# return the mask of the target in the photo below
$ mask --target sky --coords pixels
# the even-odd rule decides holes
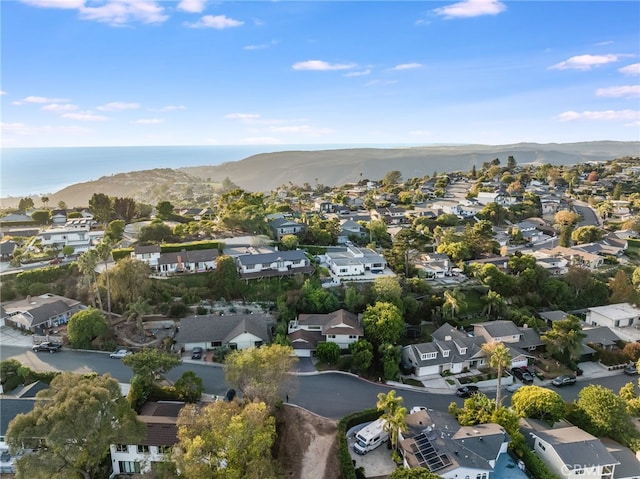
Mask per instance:
[[[415,1],[288,1],[14,0],[0,2],[1,50],[0,96],[1,142],[2,147],[182,145],[365,144],[414,145],[477,143],[481,144],[542,143],[608,140],[640,140],[640,1],[537,1],[464,0],[457,2]]]

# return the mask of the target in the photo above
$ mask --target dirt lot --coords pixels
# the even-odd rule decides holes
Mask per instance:
[[[337,450],[337,425],[336,421],[318,416],[304,409],[289,405],[283,405],[276,414],[278,436],[275,446],[275,455],[285,477],[296,479],[310,478],[319,479],[338,479],[340,475]]]

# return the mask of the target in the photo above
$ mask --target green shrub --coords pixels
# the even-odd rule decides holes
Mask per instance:
[[[341,479],[357,479],[357,474],[350,455],[347,437],[347,431],[353,427],[359,424],[376,420],[381,416],[382,412],[374,408],[354,413],[343,418],[338,424],[338,452],[340,472]]]
[[[117,262],[118,261],[122,259],[127,258],[131,256],[131,253],[135,250],[132,248],[117,248],[119,249],[114,249],[112,250],[112,254],[113,260]]]

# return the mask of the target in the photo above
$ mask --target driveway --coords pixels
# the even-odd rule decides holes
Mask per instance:
[[[313,363],[312,359],[307,357],[308,358],[299,358],[294,370],[298,373],[313,373],[317,372],[317,371]]]
[[[28,334],[24,334],[7,326],[2,326],[0,329],[0,347],[7,346],[22,346],[30,348],[33,344],[32,335]]]

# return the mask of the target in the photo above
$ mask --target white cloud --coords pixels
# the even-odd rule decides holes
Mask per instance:
[[[34,104],[60,103],[62,103],[69,101],[68,99],[55,98],[51,98],[36,96],[26,96],[23,100],[15,101],[14,100],[13,105]]]
[[[97,107],[97,110],[102,111],[115,111],[132,110],[141,108],[139,103],[111,102]]]
[[[6,95],[7,93],[6,91],[0,90],[0,96]]]
[[[178,9],[186,12],[193,13],[201,13],[205,8],[207,0],[181,0],[177,6]]]
[[[104,4],[97,6],[84,6],[79,9],[80,18],[87,20],[91,20],[106,23],[112,26],[122,26],[130,23],[139,22],[147,24],[160,23],[166,21],[169,17],[164,12],[164,7],[160,6],[157,2],[149,0],[111,0]]]
[[[73,111],[78,109],[78,106],[73,104],[72,104],[51,103],[46,105],[41,108],[41,110],[46,111],[60,112],[67,111]]]
[[[241,144],[253,144],[257,145],[268,144],[280,144],[282,143],[279,139],[271,137],[248,137],[250,138],[245,138],[240,141]]]
[[[169,105],[158,108],[152,109],[150,107],[149,111],[156,112],[168,112],[182,110],[186,110],[186,107],[183,105]]]
[[[640,127],[640,120],[638,120],[633,122],[624,124],[623,126],[628,127]]]
[[[225,115],[225,118],[231,119],[244,120],[242,121],[250,120],[254,120],[260,118],[260,114],[246,113],[233,113]]]
[[[365,69],[367,70],[357,71],[345,73],[344,77],[354,77],[365,76],[371,74],[371,69]]]
[[[191,28],[212,28],[220,30],[230,28],[242,26],[244,22],[230,18],[225,15],[219,15],[215,16],[211,15],[206,15],[196,22],[185,24]]]
[[[423,66],[422,64],[418,63],[408,63],[404,64],[400,64],[395,66],[392,70],[398,71],[414,69],[422,68]]]
[[[345,70],[354,68],[356,66],[352,64],[331,63],[319,60],[309,60],[307,61],[299,62],[294,64],[292,68],[295,70],[314,71],[326,71]]]
[[[20,0],[24,3],[32,6],[44,8],[76,9],[83,7],[85,0]]]
[[[366,87],[379,86],[392,85],[398,83],[398,81],[396,80],[372,80],[363,85]]]
[[[3,133],[21,136],[26,136],[39,135],[45,133],[58,133],[77,134],[81,134],[92,131],[86,128],[77,126],[51,126],[49,125],[37,127],[27,125],[19,122],[13,123],[0,122],[0,129]]]
[[[551,69],[556,69],[563,70],[567,69],[588,70],[594,67],[614,62],[619,61],[621,55],[614,54],[596,55],[585,54],[571,57],[566,60],[549,67]]]
[[[640,63],[634,63],[636,64],[631,64],[621,68],[617,71],[626,75],[640,75]]]
[[[596,89],[596,96],[607,97],[635,97],[640,96],[640,85],[627,85],[623,86],[619,86],[603,88]]]
[[[439,8],[434,9],[433,12],[448,19],[457,18],[466,18],[487,15],[496,15],[506,10],[506,5],[498,0],[463,0],[463,1]]]
[[[159,118],[150,118],[146,119],[140,119],[130,122],[134,124],[147,125],[152,125],[159,124],[164,122],[164,120]]]
[[[608,41],[604,41],[596,43],[597,46],[604,46],[609,45],[614,43],[614,42],[610,40]]]
[[[272,41],[268,43],[260,44],[247,45],[243,47],[243,49],[249,51],[256,50],[260,50],[267,49],[277,44],[278,43],[276,40],[272,40]]]
[[[555,120],[562,121],[587,120],[600,120],[604,121],[619,120],[637,120],[640,116],[640,111],[634,110],[607,110],[603,111],[585,111],[581,112],[571,111],[564,112],[554,118]]]
[[[108,120],[108,117],[101,115],[97,115],[91,112],[79,112],[77,113],[66,113],[60,116],[63,118],[80,121],[103,121]]]

